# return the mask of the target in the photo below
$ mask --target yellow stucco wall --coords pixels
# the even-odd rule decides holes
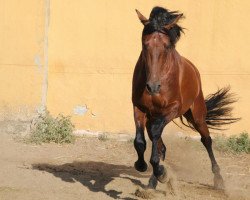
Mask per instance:
[[[29,119],[34,110],[39,107],[41,99],[41,95],[43,75],[43,52],[44,44],[43,46],[44,32],[44,1],[28,1],[6,0],[0,0],[0,81],[0,120],[24,120]]]
[[[193,62],[197,66],[201,73],[203,84],[203,90],[205,95],[215,91],[218,87],[222,87],[230,84],[233,90],[240,98],[239,102],[235,107],[235,115],[242,117],[241,121],[229,128],[228,134],[238,133],[244,130],[249,131],[248,114],[249,109],[250,63],[248,56],[250,49],[249,27],[246,20],[250,17],[248,10],[250,2],[246,0],[202,0],[198,1],[194,0],[158,0],[140,0],[136,1],[106,0],[85,1],[77,0],[26,0],[21,2],[16,0],[0,0],[1,15],[0,20],[0,72],[1,83],[0,109],[4,110],[0,116],[6,116],[6,113],[24,113],[28,114],[41,106],[42,99],[44,95],[42,87],[44,78],[44,59],[48,58],[48,76],[47,107],[53,114],[62,113],[71,115],[77,129],[84,129],[96,131],[121,132],[132,133],[134,128],[131,98],[131,82],[133,69],[141,49],[141,36],[142,26],[138,20],[134,8],[138,9],[147,17],[153,6],[158,5],[183,12],[187,18],[181,21],[181,25],[186,28],[185,33],[177,44],[178,51]],[[48,28],[48,52],[44,51],[46,44],[43,39]],[[49,13],[44,12],[48,6],[49,2]],[[50,21],[46,28],[46,19]],[[21,111],[25,107],[28,111]]]

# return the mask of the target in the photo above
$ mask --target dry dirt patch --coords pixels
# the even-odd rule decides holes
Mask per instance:
[[[49,199],[53,200],[80,199],[88,200],[96,199],[100,200],[113,199],[121,199],[130,200],[139,199],[134,192],[139,188],[145,188],[151,173],[151,167],[147,173],[139,173],[133,169],[133,164],[136,159],[136,154],[134,150],[132,142],[122,142],[114,139],[110,139],[103,141],[96,138],[78,138],[75,144],[59,145],[54,144],[36,145],[26,144],[13,140],[12,135],[2,133],[0,144],[1,149],[0,160],[1,169],[0,172],[0,199],[6,200],[17,199],[24,200]],[[226,155],[215,151],[215,153],[222,170],[222,173],[226,183],[226,191],[220,191],[213,188],[213,178],[210,163],[206,152],[200,142],[183,137],[177,137],[176,134],[167,134],[164,140],[167,146],[167,156],[166,165],[170,167],[177,179],[178,194],[173,196],[165,184],[158,184],[157,191],[153,193],[152,199],[200,199],[213,200],[218,199],[222,200],[227,199],[249,199],[250,187],[250,156],[245,154],[239,156],[233,155]],[[150,148],[149,144],[145,157],[149,160]]]

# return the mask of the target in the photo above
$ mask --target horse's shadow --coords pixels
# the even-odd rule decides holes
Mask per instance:
[[[142,182],[130,177],[148,177],[148,175],[142,175],[135,171],[133,167],[129,167],[124,165],[118,165],[101,162],[87,161],[83,162],[73,161],[75,162],[58,165],[44,163],[34,164],[32,166],[33,169],[44,171],[51,173],[55,176],[61,178],[61,180],[68,182],[74,182],[78,181],[85,186],[91,191],[96,192],[102,192],[115,199],[135,200],[129,197],[122,198],[119,196],[123,193],[115,190],[106,190],[104,187],[117,177],[130,180],[133,183],[144,188],[146,186],[142,184]]]

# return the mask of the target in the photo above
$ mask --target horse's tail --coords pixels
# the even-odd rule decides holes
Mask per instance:
[[[208,95],[205,99],[205,103],[207,108],[207,114],[205,120],[207,124],[208,128],[218,130],[225,130],[220,126],[231,124],[236,122],[240,120],[240,118],[236,118],[232,117],[232,112],[233,108],[231,107],[231,103],[232,104],[238,101],[238,100],[233,93],[229,93],[230,87],[231,86],[227,86],[227,87],[219,89],[216,93]],[[195,130],[195,129],[193,125],[193,117],[190,109],[189,111],[183,115],[187,119],[187,123],[184,122],[182,117],[180,118],[182,123],[186,126]]]
[[[240,118],[236,118],[232,117],[232,113],[233,107],[231,107],[231,103],[232,104],[238,101],[238,100],[233,93],[229,93],[230,87],[231,86],[226,87],[218,90],[217,92],[206,97],[205,102],[207,109],[207,111],[206,122],[209,128],[214,129],[221,130],[221,126],[234,123],[240,120]]]

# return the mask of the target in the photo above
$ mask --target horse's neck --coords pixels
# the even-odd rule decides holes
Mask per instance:
[[[166,62],[165,62],[167,67],[170,71],[173,68],[177,69],[175,68],[180,64],[181,58],[180,54],[179,54],[175,48],[170,48],[172,49],[169,49],[167,54],[166,57]]]

